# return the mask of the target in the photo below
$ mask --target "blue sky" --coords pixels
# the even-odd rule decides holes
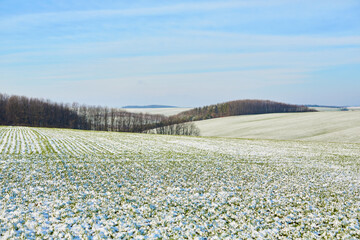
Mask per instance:
[[[266,99],[299,104],[360,105],[360,0],[329,0],[307,1],[289,0],[183,1],[148,1],[42,0],[0,0],[0,92],[49,99],[57,101],[113,106],[159,104],[182,106],[198,106],[238,99]]]

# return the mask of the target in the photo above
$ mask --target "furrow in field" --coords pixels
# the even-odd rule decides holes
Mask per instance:
[[[6,147],[9,142],[9,140],[8,140],[11,133],[11,130],[7,128],[2,128],[2,133],[0,137],[1,137],[0,146],[0,153],[5,153],[7,149],[6,148]]]
[[[18,140],[18,144],[17,144],[19,147],[17,153],[18,154],[25,154],[26,152],[26,140],[25,135],[26,129],[21,127],[19,136]]]
[[[32,148],[33,150],[33,145],[29,137],[29,129],[24,128],[23,131],[23,142],[24,144],[23,149],[23,153],[27,154],[31,154],[33,152]]]
[[[14,150],[16,146],[16,129],[18,128],[12,127],[10,133],[8,144],[6,148],[7,150],[6,149],[6,154],[13,154],[14,152]]]
[[[31,150],[35,153],[41,153],[41,148],[37,139],[36,131],[35,129],[31,129],[29,128],[28,134],[29,144],[31,148]]]

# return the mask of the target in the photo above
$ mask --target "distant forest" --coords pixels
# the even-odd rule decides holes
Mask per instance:
[[[71,104],[55,103],[49,100],[46,100],[21,96],[9,96],[4,94],[0,94],[0,125],[21,126],[39,127],[60,128],[80,129],[85,130],[108,131],[125,132],[136,132],[140,133],[155,128],[163,129],[157,133],[162,134],[193,135],[198,135],[198,130],[193,124],[184,122],[170,121],[168,117],[157,114],[135,113],[128,112],[120,109],[97,106],[92,106],[80,105],[76,103]]]
[[[292,105],[270,101],[256,100],[240,100],[197,108],[169,117],[157,114],[135,113],[128,112],[120,109],[97,106],[92,106],[80,105],[76,103],[70,104],[56,103],[49,100],[46,100],[21,96],[9,96],[5,94],[0,94],[0,125],[63,128],[103,131],[150,133],[182,135],[199,135],[199,129],[191,121],[230,116],[248,114],[254,114],[284,112],[297,112],[314,111],[304,106]]]
[[[242,115],[257,114],[274,113],[297,112],[315,112],[317,111],[302,105],[294,105],[277,102],[266,100],[248,100],[239,100],[222,103],[196,108],[186,111],[180,113],[174,116],[174,118],[182,119],[182,121],[194,121],[215,118],[233,116]]]

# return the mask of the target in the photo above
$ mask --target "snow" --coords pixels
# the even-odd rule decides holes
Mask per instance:
[[[199,127],[202,136],[212,136],[221,137],[242,138],[265,139],[290,140],[300,140],[311,141],[360,143],[360,111],[340,111],[336,112],[319,112],[297,113],[281,113],[253,115],[247,115],[228,117],[199,121],[194,123]]]

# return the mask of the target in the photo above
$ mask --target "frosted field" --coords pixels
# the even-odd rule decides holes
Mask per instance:
[[[308,108],[316,110],[320,112],[329,111],[339,111],[343,110],[339,107],[337,108],[325,107],[310,107]]]
[[[193,108],[126,108],[122,110],[124,110],[128,112],[139,113],[159,114],[165,115],[166,116],[170,116],[178,114],[178,113],[192,109]]]
[[[202,136],[215,136],[239,138],[271,139],[286,140],[301,140],[314,141],[339,142],[360,143],[360,111],[335,111],[333,112],[317,112],[295,113],[280,113],[270,114],[248,115],[220,118],[195,122],[199,128]]]
[[[349,107],[347,108],[351,111],[360,111],[360,107]]]
[[[360,197],[360,144],[262,140],[250,140],[149,135],[15,127],[0,127],[0,238],[41,239],[97,239],[101,238],[146,239],[240,239],[263,238],[268,239],[289,238],[318,239],[322,238],[341,239],[360,239]]]

